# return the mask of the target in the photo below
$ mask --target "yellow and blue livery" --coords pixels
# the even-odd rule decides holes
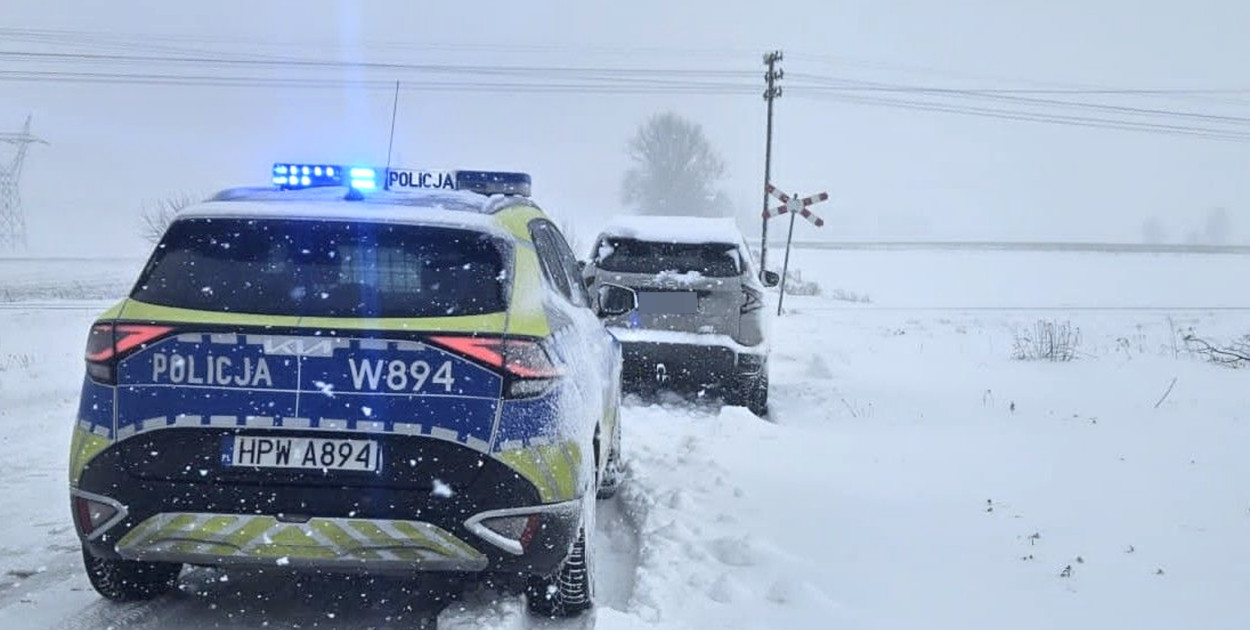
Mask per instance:
[[[633,294],[613,286],[588,295],[572,253],[556,225],[530,199],[526,174],[473,171],[419,171],[286,163],[274,165],[272,188],[231,189],[180,213],[165,232],[128,297],[101,315],[90,330],[81,400],[70,455],[70,495],[87,572],[96,591],[113,600],[151,599],[173,588],[183,565],[285,566],[297,570],[397,573],[440,571],[518,575],[526,581],[531,609],[544,615],[576,614],[593,601],[584,539],[595,496],[610,494],[618,483],[620,347],[597,318],[633,308]]]

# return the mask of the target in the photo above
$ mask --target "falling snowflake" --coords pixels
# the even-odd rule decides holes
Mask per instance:
[[[450,498],[455,493],[450,486],[439,479],[435,478],[433,481],[433,487],[431,494],[434,496],[442,498]]]

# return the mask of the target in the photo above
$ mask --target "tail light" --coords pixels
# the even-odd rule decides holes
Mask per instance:
[[[115,383],[115,368],[117,361],[134,350],[142,348],[146,344],[163,336],[172,331],[171,327],[154,325],[115,323],[96,323],[91,329],[85,353],[88,375],[94,380],[108,384]]]
[[[565,502],[487,511],[473,515],[464,523],[467,529],[487,542],[511,554],[521,555],[530,551],[532,547],[543,545],[542,533],[550,527],[558,531],[575,531],[582,518],[583,503],[580,499]]]
[[[458,336],[437,336],[430,338],[431,342],[457,353],[504,371],[507,378],[506,390],[510,398],[532,397],[545,391],[563,373],[552,362],[547,352],[537,340],[520,338]]]
[[[742,286],[743,296],[743,302],[740,308],[740,312],[745,314],[763,308],[763,293],[751,287]]]
[[[541,517],[537,513],[527,515],[503,516],[484,519],[480,522],[481,527],[488,530],[490,534],[483,532],[479,529],[479,534],[489,538],[495,544],[517,555],[523,554],[529,547],[541,527]]]
[[[126,515],[126,510],[121,504],[107,497],[79,491],[74,491],[72,498],[73,512],[75,524],[80,535],[89,539],[94,537],[123,519]]]

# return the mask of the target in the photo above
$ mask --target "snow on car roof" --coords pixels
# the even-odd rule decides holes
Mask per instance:
[[[613,218],[602,231],[601,236],[613,236],[648,241],[674,243],[704,243],[711,242],[737,245],[742,242],[742,235],[733,219],[684,216],[649,215],[645,216],[629,215],[621,215]]]
[[[499,200],[464,191],[444,191],[425,193],[370,193],[360,200],[345,200],[342,188],[290,192],[267,189],[255,189],[244,194],[240,191],[228,191],[209,201],[189,207],[178,214],[178,218],[241,218],[373,221],[472,228],[502,235],[507,234],[488,213]]]

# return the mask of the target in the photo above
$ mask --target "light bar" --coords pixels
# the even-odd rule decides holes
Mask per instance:
[[[353,189],[362,190],[374,190],[376,187],[376,173],[375,169],[364,167],[353,167],[349,169],[350,180],[350,184]]]
[[[531,178],[527,173],[505,172],[473,171],[461,170],[456,172],[456,184],[458,189],[475,191],[480,194],[491,195],[495,194],[529,196],[531,191]]]
[[[319,187],[349,187],[360,191],[391,190],[463,190],[485,195],[512,195],[529,196],[531,191],[531,178],[527,173],[466,170],[421,170],[313,164],[274,163],[271,182],[281,190],[290,190]]]
[[[344,185],[344,167],[334,165],[276,163],[273,167],[273,184],[282,189],[293,189]]]

